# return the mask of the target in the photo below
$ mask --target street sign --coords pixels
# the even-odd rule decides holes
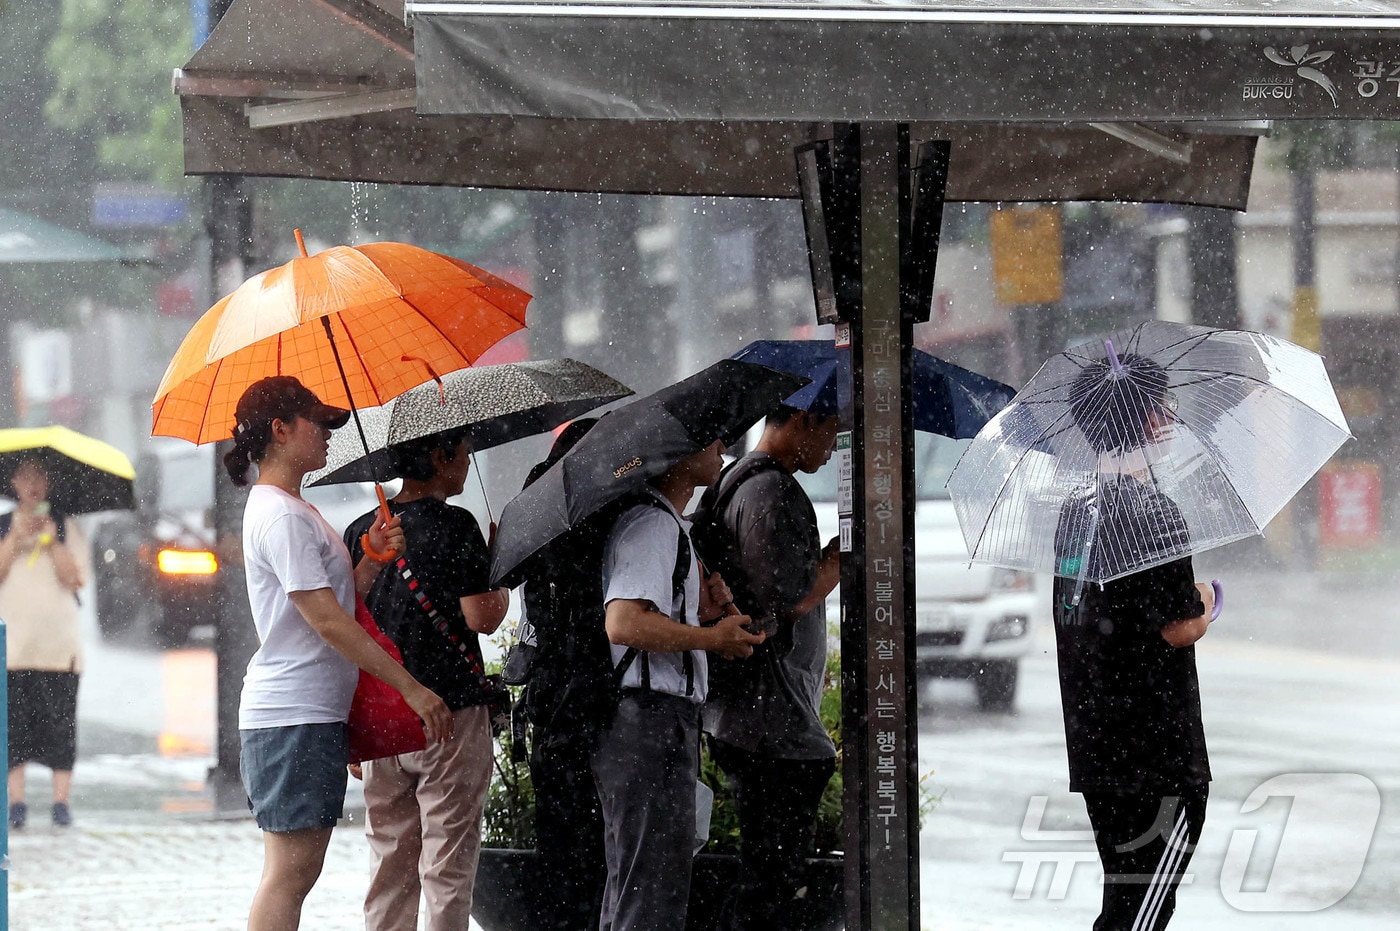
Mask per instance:
[[[1376,545],[1382,540],[1382,480],[1380,466],[1374,462],[1330,463],[1319,475],[1320,514],[1319,519],[1319,543],[1324,546],[1362,548]]]
[[[98,184],[94,194],[91,216],[94,226],[113,228],[161,228],[180,224],[188,214],[187,202],[182,198],[152,185]]]
[[[995,210],[990,216],[990,234],[993,280],[996,297],[1000,303],[1013,306],[1052,303],[1061,299],[1063,292],[1063,244],[1059,208],[1052,206],[1018,206]]]

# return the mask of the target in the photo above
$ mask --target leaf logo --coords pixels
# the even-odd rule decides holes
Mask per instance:
[[[1309,52],[1309,45],[1289,47],[1287,56],[1272,47],[1266,47],[1263,52],[1269,61],[1281,66],[1295,69],[1298,76],[1316,84],[1328,93],[1335,108],[1339,107],[1339,100],[1336,87],[1326,75],[1312,66],[1323,63],[1333,57],[1334,53],[1330,51]]]

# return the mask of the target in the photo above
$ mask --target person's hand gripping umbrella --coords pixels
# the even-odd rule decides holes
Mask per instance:
[[[295,233],[301,255],[282,266],[255,275],[205,313],[181,343],[154,397],[152,434],[178,437],[201,443],[231,438],[236,402],[248,386],[270,375],[293,375],[326,402],[350,408],[358,423],[358,408],[382,404],[430,378],[469,366],[501,338],[523,328],[529,293],[466,262],[401,243],[387,242],[331,247],[310,257],[298,229]],[[381,516],[388,517],[387,502],[380,488]]]

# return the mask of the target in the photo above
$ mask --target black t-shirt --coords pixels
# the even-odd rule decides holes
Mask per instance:
[[[486,702],[481,651],[477,637],[466,625],[460,607],[459,598],[489,591],[489,557],[485,540],[471,512],[428,497],[402,504],[390,502],[391,512],[400,517],[407,544],[406,561],[430,602],[468,646],[465,653],[452,649],[425,612],[392,561],[376,579],[365,600],[380,629],[400,648],[405,668],[422,684],[439,695],[452,711]],[[356,564],[361,557],[360,538],[374,520],[373,511],[355,520],[345,531],[345,541]]]
[[[830,759],[836,750],[820,718],[820,703],[825,679],[827,628],[824,601],[790,624],[785,620],[814,587],[822,549],[815,509],[799,482],[766,453],[754,450],[726,470],[703,506],[717,504],[718,492],[732,490],[723,506],[709,556],[716,562],[706,568],[720,572],[728,583],[740,610],[764,622],[770,636],[748,659],[711,662],[710,694],[705,707],[705,729],[721,741],[767,757],[787,759]]]
[[[755,469],[732,493],[720,519],[730,536],[728,542],[736,562],[727,572],[739,607],[754,618],[774,619],[787,616],[812,589],[822,548],[814,507],[796,478],[775,464]],[[750,452],[746,458],[772,461],[765,453]],[[743,460],[730,467],[740,469]]]
[[[1054,617],[1071,791],[1175,791],[1207,784],[1211,779],[1203,728],[1194,647],[1174,648],[1160,634],[1166,624],[1200,615],[1205,607],[1196,588],[1190,557],[1173,560],[1103,585],[1085,584],[1078,608],[1071,607],[1076,579],[1057,576],[1054,583]],[[1154,491],[1161,500],[1152,503],[1167,522],[1159,539],[1176,541],[1187,531],[1175,503]],[[1129,533],[1115,527],[1112,513],[1106,515],[1098,536]],[[1078,554],[1083,545],[1061,539],[1061,553]],[[1077,523],[1071,516],[1080,503],[1069,503],[1061,524]]]

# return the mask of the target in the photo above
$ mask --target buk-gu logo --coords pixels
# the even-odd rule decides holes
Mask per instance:
[[[1298,77],[1314,83],[1327,92],[1335,108],[1339,107],[1339,100],[1336,86],[1326,75],[1312,66],[1321,64],[1333,57],[1334,53],[1330,51],[1322,51],[1310,52],[1308,44],[1290,47],[1286,54],[1272,47],[1266,47],[1263,52],[1268,60],[1280,66],[1293,69]]]

